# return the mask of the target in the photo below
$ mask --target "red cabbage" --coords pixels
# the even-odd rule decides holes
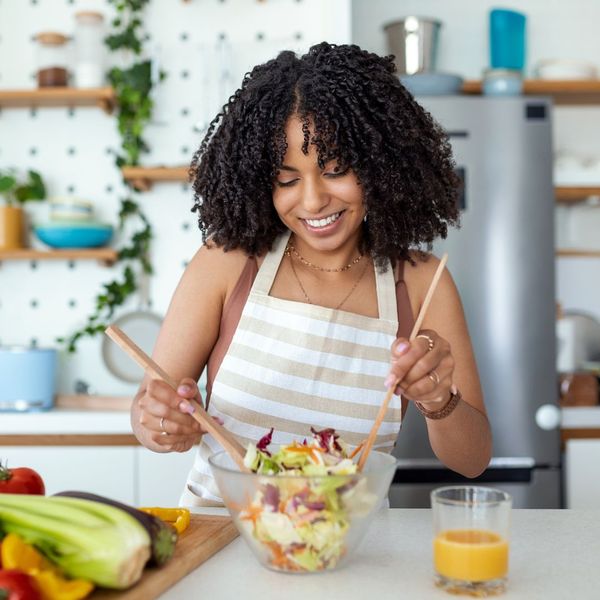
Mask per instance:
[[[261,438],[256,445],[257,449],[263,452],[269,456],[271,455],[267,448],[271,444],[274,428],[271,428],[270,431]]]

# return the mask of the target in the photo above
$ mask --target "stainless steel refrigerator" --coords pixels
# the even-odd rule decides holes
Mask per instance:
[[[555,306],[551,113],[551,104],[548,99],[527,97],[497,98],[457,97],[422,97],[417,99],[448,132],[463,185],[459,200],[461,211],[461,228],[450,232],[447,239],[433,246],[438,257],[446,250],[449,254],[448,266],[460,292],[475,351],[493,435],[493,458],[488,469],[477,479],[469,480],[445,468],[436,460],[429,446],[424,418],[410,406],[394,452],[401,462],[390,492],[390,502],[393,507],[428,507],[430,490],[442,485],[474,481],[506,490],[514,496],[514,506],[559,508],[561,504],[560,447],[555,358]]]

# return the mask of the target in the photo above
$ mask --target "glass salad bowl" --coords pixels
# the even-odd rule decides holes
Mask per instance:
[[[352,474],[308,475],[289,475],[285,474],[267,475],[251,472],[241,472],[232,459],[223,451],[209,457],[209,463],[222,497],[241,535],[262,565],[274,571],[296,573],[312,573],[340,568],[348,561],[364,536],[376,511],[387,503],[387,493],[397,465],[397,459],[391,455],[373,451],[370,454],[363,471]]]

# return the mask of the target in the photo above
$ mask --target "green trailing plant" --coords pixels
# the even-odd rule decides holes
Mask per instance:
[[[144,40],[141,13],[150,0],[110,0],[118,12],[112,22],[113,32],[105,38],[105,42],[109,49],[134,58],[126,68],[113,67],[107,76],[116,94],[118,130],[121,137],[121,152],[117,154],[115,161],[118,167],[138,165],[141,154],[149,150],[143,136],[144,130],[152,116],[153,104],[151,93],[153,86],[151,61],[141,58]],[[152,227],[134,197],[135,189],[126,181],[128,195],[122,199],[119,215],[119,228],[122,232],[126,224],[135,220],[141,227],[130,236],[129,244],[119,250],[118,259],[126,262],[121,278],[103,284],[102,291],[96,296],[94,312],[88,317],[86,325],[67,338],[60,338],[59,341],[65,343],[69,352],[75,352],[78,341],[83,337],[101,334],[109,324],[115,312],[138,288],[136,271],[132,266],[137,262],[139,270],[146,274],[152,274],[152,267],[149,256],[150,245],[153,237]],[[165,79],[165,73],[160,72],[159,81]]]
[[[28,201],[40,201],[46,199],[46,188],[43,180],[41,176],[38,172],[31,170],[27,171],[27,176],[25,180],[19,178],[18,173],[14,170],[0,170],[0,197],[3,197],[7,205],[12,206],[21,205]]]

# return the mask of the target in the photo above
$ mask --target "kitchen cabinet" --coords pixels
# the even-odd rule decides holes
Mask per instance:
[[[566,507],[573,509],[595,509],[600,508],[600,477],[598,477],[600,461],[600,439],[570,439],[565,443],[565,460],[564,465],[565,471]]]
[[[80,490],[95,493],[137,506],[177,506],[189,470],[194,460],[195,449],[183,454],[177,453],[159,454],[137,446],[1,446],[0,451],[1,462],[13,467],[28,466],[39,472],[45,481],[47,495],[67,490]]]
[[[2,446],[0,450],[0,457],[5,464],[14,467],[28,466],[38,471],[45,481],[47,496],[65,490],[82,490],[113,498],[128,503],[136,503],[136,447],[68,446]]]

